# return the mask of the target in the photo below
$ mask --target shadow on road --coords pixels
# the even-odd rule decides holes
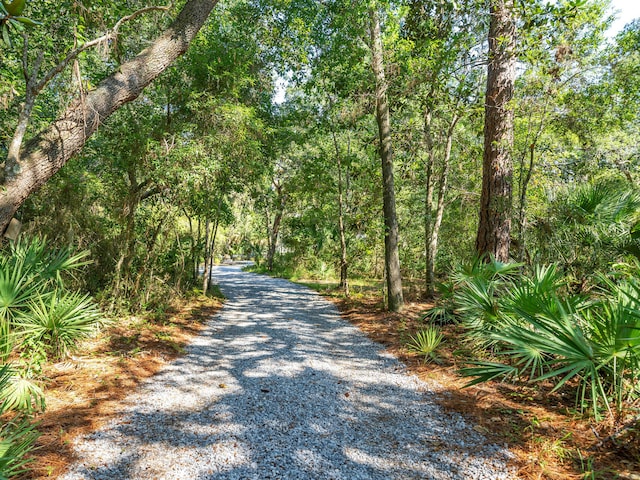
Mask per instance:
[[[457,416],[443,413],[434,403],[425,385],[403,374],[404,367],[339,317],[333,306],[305,288],[282,280],[241,272],[238,266],[218,266],[214,274],[228,300],[224,308],[188,349],[188,353],[153,378],[132,398],[130,407],[121,420],[91,435],[80,448],[82,461],[66,478],[267,479],[386,479],[497,478],[502,465],[496,459],[498,448],[484,445],[484,439]]]

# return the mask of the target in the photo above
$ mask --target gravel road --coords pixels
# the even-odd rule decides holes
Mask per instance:
[[[515,476],[505,465],[510,455],[505,449],[486,443],[485,439],[458,415],[442,412],[426,384],[406,374],[404,366],[339,316],[333,305],[304,287],[279,279],[242,272],[238,265],[216,267],[213,275],[228,299],[222,311],[212,318],[204,332],[193,340],[186,353],[143,384],[127,400],[121,415],[102,429],[78,440],[74,446],[79,459],[61,479],[164,479],[168,480],[231,479],[341,479],[507,479]]]

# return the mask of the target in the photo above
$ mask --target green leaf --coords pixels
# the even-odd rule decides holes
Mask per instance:
[[[516,367],[497,362],[480,361],[471,363],[475,367],[469,367],[460,369],[460,375],[465,376],[478,377],[463,386],[464,388],[495,379],[509,377],[518,375],[519,371]]]
[[[16,16],[12,19],[24,24],[30,26],[42,25],[42,23],[26,17],[18,16]]]
[[[8,386],[0,392],[0,400],[4,401],[5,409],[10,410],[15,410],[26,413],[30,413],[35,410],[41,411],[45,411],[45,398],[44,393],[41,388],[29,380],[15,376],[10,379]]]
[[[5,44],[11,47],[13,46],[9,35],[9,28],[7,24],[6,23],[2,25],[2,38]]]
[[[13,16],[19,16],[23,11],[26,5],[26,0],[14,0],[8,3],[6,0],[2,0],[2,4],[8,13]]]

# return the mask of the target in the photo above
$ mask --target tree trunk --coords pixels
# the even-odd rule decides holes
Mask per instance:
[[[190,280],[194,280],[194,273],[196,270],[196,244],[193,225],[193,221],[192,217],[188,214],[186,210],[183,210],[186,217],[188,221],[189,228],[190,248],[190,253],[189,264],[190,274],[189,276]]]
[[[209,247],[209,237],[210,223],[210,219],[207,217],[205,225],[204,250],[203,259],[204,257],[203,273],[203,277],[202,290],[205,295],[208,287],[209,275],[209,254],[210,256]]]
[[[277,196],[277,205],[275,214],[269,237],[269,247],[267,255],[267,266],[269,271],[273,271],[273,265],[280,227],[284,212],[286,200],[286,196],[282,191],[282,187],[279,185],[275,185]]]
[[[136,227],[136,213],[139,202],[139,197],[140,187],[137,178],[135,166],[130,163],[127,168],[128,190],[125,200],[124,211],[124,251],[123,256],[124,260],[122,266],[127,289],[131,278],[131,266],[135,255],[136,237],[135,233]]]
[[[478,231],[476,241],[476,249],[479,255],[490,254],[500,261],[509,261],[512,199],[512,164],[511,151],[513,143],[513,108],[510,104],[514,92],[516,58],[515,53],[515,45],[516,29],[513,12],[513,0],[490,0],[489,57],[485,109],[484,148],[483,163],[483,179]]]
[[[216,215],[213,228],[213,231],[211,235],[211,240],[205,239],[205,259],[203,283],[203,294],[206,295],[209,286],[211,274],[213,266],[213,261],[215,242],[219,223],[222,199],[219,198],[217,206]],[[207,236],[208,234],[209,221],[207,219]]]
[[[124,105],[138,97],[145,87],[157,77],[174,61],[187,50],[188,46],[204,23],[218,0],[189,0],[170,27],[149,46],[132,59],[119,66],[116,72],[103,80],[97,87],[82,98],[76,98],[64,112],[48,128],[41,132],[26,144],[20,156],[20,167],[14,170],[15,175],[7,179],[0,192],[0,232],[4,232],[12,217],[28,196],[49,180],[70,158],[81,150],[87,140],[110,115]]]
[[[282,210],[278,209],[275,215],[270,235],[270,240],[269,249],[267,255],[267,267],[270,272],[273,268],[276,246],[278,238],[280,225],[283,214]]]
[[[427,264],[429,268],[428,284],[431,288],[431,296],[434,292],[435,278],[435,262],[438,249],[439,233],[442,222],[444,210],[445,198],[448,188],[448,178],[450,166],[451,153],[454,130],[459,118],[456,113],[454,114],[446,134],[446,142],[441,173],[438,186],[438,194],[435,218],[432,226],[430,230],[431,235],[429,241]]]
[[[520,191],[518,207],[518,242],[517,242],[520,260],[523,260],[526,256],[526,220],[527,192],[529,183],[531,179],[534,167],[535,142],[529,145],[529,159],[528,166],[526,169],[526,173],[520,183]],[[525,170],[524,159],[522,159],[520,167],[521,172]]]
[[[433,180],[433,172],[435,160],[435,154],[433,138],[431,127],[432,117],[430,108],[426,106],[424,117],[424,130],[423,134],[427,150],[426,174],[425,207],[424,229],[425,231],[425,282],[427,297],[432,299],[434,295],[435,271],[434,263],[435,255],[431,253],[433,222],[433,193],[434,189]]]
[[[336,157],[338,173],[338,215],[340,246],[340,279],[339,288],[342,288],[346,297],[349,297],[348,268],[346,236],[344,217],[344,196],[343,187],[342,164],[342,159],[336,134],[332,126],[331,131]]]
[[[387,96],[387,86],[384,69],[383,52],[379,16],[377,10],[371,8],[370,13],[371,24],[370,28],[372,63],[372,68],[375,79],[376,109],[376,118],[378,125],[380,146],[379,151],[382,164],[383,190],[383,212],[385,227],[385,259],[388,305],[390,311],[401,311],[404,303],[403,298],[398,246],[398,224],[396,214],[394,185],[392,147],[390,127],[390,117]]]
[[[211,240],[210,249],[209,268],[210,276],[213,269],[214,257],[215,248],[217,235],[219,224],[219,212],[215,222],[213,232]],[[209,275],[208,279],[208,283],[210,283],[211,278]],[[206,294],[206,290],[204,293]]]
[[[196,246],[196,250],[194,258],[194,265],[193,278],[194,282],[198,280],[199,274],[199,263],[201,255],[202,247],[202,224],[201,219],[202,218],[198,217],[197,222],[197,231]]]

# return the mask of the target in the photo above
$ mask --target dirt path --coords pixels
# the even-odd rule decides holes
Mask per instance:
[[[213,272],[228,300],[222,310],[188,348],[186,355],[166,367],[130,397],[121,416],[98,431],[78,441],[75,448],[80,459],[62,479],[351,479],[486,479],[510,478],[505,466],[505,451],[489,444],[458,415],[444,413],[433,401],[428,385],[404,373],[405,367],[341,318],[331,304],[307,289],[283,280],[242,272],[239,266],[221,266]]]

